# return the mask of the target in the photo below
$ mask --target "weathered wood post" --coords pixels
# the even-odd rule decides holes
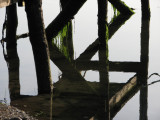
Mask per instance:
[[[50,85],[52,85],[51,82],[52,82],[51,79],[50,62],[50,59],[48,45],[45,32],[44,25],[42,9],[42,0],[25,0],[25,9],[27,14],[28,24],[29,29],[30,41],[32,46],[34,57],[36,69],[37,78],[38,86],[38,93],[49,93],[51,89]]]
[[[108,0],[98,0],[98,35],[100,44],[99,47],[99,62],[100,68],[106,68],[102,70],[100,69],[99,68],[100,80],[100,90],[102,98],[105,101],[102,101],[102,108],[100,116],[99,114],[99,119],[108,120],[110,120],[110,116],[109,101],[109,77],[108,72],[109,68],[108,51],[108,31],[107,16],[107,12]]]
[[[143,19],[143,17],[147,17],[142,15],[143,16],[142,18],[141,35],[141,54],[140,61],[141,59],[142,68],[139,74],[139,82],[142,84],[142,88],[140,90],[140,120],[148,120],[148,115],[146,114],[148,114],[147,110],[148,112],[148,85],[147,87],[148,83],[148,70],[149,54],[149,34],[150,18],[151,17],[147,16],[148,18]]]
[[[16,34],[18,22],[17,15],[17,9],[16,4],[12,4],[14,5],[11,5],[7,7],[6,8],[7,21],[6,22],[6,43],[7,55],[5,57],[8,67],[9,77],[9,85],[10,97],[11,101],[16,97],[20,96],[20,91],[19,74],[19,59],[17,51],[17,45]]]

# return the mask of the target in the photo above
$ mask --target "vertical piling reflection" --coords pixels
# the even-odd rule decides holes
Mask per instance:
[[[14,49],[7,48],[7,60],[6,60],[8,65],[9,77],[9,83],[10,99],[13,100],[16,96],[17,98],[20,94],[20,89],[19,74],[19,59],[17,51],[17,48],[12,48]]]
[[[42,10],[42,0],[38,0],[30,1],[26,0],[25,3],[25,8],[27,15],[29,32],[30,36],[29,35],[33,51],[35,63],[37,77],[38,87],[38,93],[42,94],[43,93],[48,93],[51,91],[52,87],[51,73],[50,68],[50,59],[48,45],[44,28],[44,24]]]
[[[60,44],[58,46],[61,51],[70,61],[73,61],[74,56],[73,41],[73,37],[72,32],[73,34],[72,25],[72,20],[69,20],[67,24],[65,26],[59,33],[57,37],[61,40],[59,42]],[[62,11],[64,11],[65,8],[68,2],[69,1],[64,0],[60,0],[60,4],[61,4]]]
[[[11,5],[7,7],[6,8],[7,21],[6,22],[6,46],[7,54],[5,55],[5,59],[8,65],[9,77],[9,85],[10,97],[12,101],[15,97],[16,97],[20,95],[20,91],[19,74],[19,59],[17,51],[17,45],[16,34],[18,22],[17,15],[17,9],[16,4],[12,4],[14,5]]]
[[[109,63],[108,58],[108,25],[106,24],[107,18],[107,7],[108,1],[106,0],[98,0],[98,35],[100,44],[99,47],[99,60],[100,66],[98,67],[103,68],[103,67],[106,68],[102,70],[100,69],[99,68],[100,80],[100,93],[102,97],[102,100],[104,96],[104,101],[102,101],[102,109],[100,109],[100,114],[98,114],[98,119],[101,120],[110,120],[110,116],[109,103],[109,78],[108,74],[109,66],[108,68]]]
[[[147,114],[148,108],[148,85],[147,87],[148,80],[147,82],[148,78],[148,69],[149,55],[148,57],[149,51],[149,30],[150,22],[150,18],[145,19],[144,20],[142,15],[142,19],[141,34],[141,61],[142,67],[140,68],[142,68],[139,74],[140,81],[142,85],[142,88],[140,90],[140,120],[148,120],[148,114],[147,116],[148,112]]]
[[[150,5],[149,0],[141,0],[141,4],[142,14],[142,19],[150,19]]]

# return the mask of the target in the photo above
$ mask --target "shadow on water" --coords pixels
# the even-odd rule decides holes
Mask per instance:
[[[116,115],[131,98],[140,90],[140,120],[147,120],[148,94],[148,87],[147,83],[148,75],[148,68],[149,40],[149,26],[150,20],[146,19],[142,20],[141,33],[141,51],[140,62],[114,62],[108,60],[108,41],[118,30],[132,15],[127,15],[120,14],[113,19],[106,27],[102,29],[102,28],[106,23],[106,21],[101,21],[98,23],[99,27],[99,37],[90,45],[86,49],[78,58],[74,60],[74,50],[72,32],[72,21],[69,21],[67,25],[60,31],[57,37],[52,40],[52,42],[48,42],[49,44],[50,60],[63,72],[59,79],[54,85],[53,92],[46,94],[39,94],[36,96],[30,96],[20,95],[19,68],[19,60],[17,52],[16,35],[17,19],[15,14],[15,22],[13,27],[10,23],[10,14],[11,13],[7,12],[6,33],[6,40],[2,44],[7,44],[6,50],[6,54],[4,51],[4,56],[8,66],[9,76],[9,86],[11,102],[10,104],[25,111],[41,120],[82,120],[104,120],[113,119]],[[136,72],[136,74],[132,77],[125,83],[113,83],[109,82],[109,77],[108,72],[111,71]],[[99,71],[100,78],[99,82],[91,82],[87,81],[80,73],[84,70],[94,70]],[[99,60],[93,61],[90,59],[96,54],[94,53],[98,52]],[[14,11],[16,15],[16,7],[17,6],[13,5],[12,12]],[[62,3],[62,11],[64,9]],[[9,42],[13,41],[13,43]],[[11,28],[12,32],[10,30]]]

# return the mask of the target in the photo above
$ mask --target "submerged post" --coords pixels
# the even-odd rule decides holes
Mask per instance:
[[[38,86],[38,93],[46,93],[50,92],[51,88],[50,86],[51,84],[51,76],[50,65],[50,61],[48,45],[45,32],[44,25],[42,9],[42,0],[25,0],[25,9],[27,14],[28,24],[29,29],[30,41],[32,46],[34,57],[36,70]]]
[[[108,72],[109,68],[108,51],[108,24],[106,23],[107,19],[107,10],[108,0],[98,0],[98,35],[100,44],[99,47],[99,62],[100,68],[106,68],[102,70],[100,69],[99,68],[100,80],[100,92],[102,100],[101,110],[100,111],[101,114],[98,115],[99,119],[108,120],[110,120],[110,116],[109,99],[109,79]],[[103,66],[103,67],[101,66],[102,64]]]

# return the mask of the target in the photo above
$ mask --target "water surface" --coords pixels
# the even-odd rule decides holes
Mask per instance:
[[[29,97],[15,100],[11,102],[10,98],[9,85],[8,67],[3,55],[3,49],[0,45],[0,84],[0,100],[4,103],[16,105],[18,102],[18,106],[27,111],[31,111],[32,107],[36,108],[33,112],[36,117],[44,118],[49,119],[49,116],[53,115],[53,119],[57,119],[70,120],[81,119],[88,120],[92,118],[90,117],[96,116],[98,107],[94,102],[91,102],[92,107],[87,105],[92,99],[96,100],[92,95],[89,100],[85,97],[78,97],[78,94],[74,99],[70,96],[66,97],[62,96],[63,100],[55,97],[53,100],[50,100],[50,94],[46,95],[38,95],[37,88],[36,74],[35,69],[33,55],[31,46],[28,38],[18,39],[17,45],[17,49],[20,62],[19,72],[20,90],[20,95],[26,95],[35,96],[32,98]],[[135,9],[135,14],[133,15],[127,20],[124,23],[109,40],[108,44],[109,50],[109,61],[116,62],[126,63],[133,62],[141,62],[141,46],[142,48],[141,39],[142,30],[141,9],[141,3],[137,0],[135,1],[125,0],[125,3],[129,6]],[[73,48],[74,50],[73,56],[73,60],[76,60],[86,49],[90,45],[98,38],[97,11],[97,0],[88,0],[84,5],[79,11],[72,21]],[[147,70],[148,72],[147,76],[149,77],[152,73],[157,73],[148,79],[148,84],[152,82],[160,79],[157,74],[160,74],[160,68],[159,70],[160,62],[159,63],[160,57],[158,53],[160,42],[160,36],[159,32],[160,22],[160,0],[154,0],[154,1],[150,1],[151,15],[149,26],[149,39],[148,66]],[[121,109],[113,119],[116,120],[138,120],[140,115],[140,92],[138,91],[134,96],[129,99],[122,109]],[[149,120],[160,120],[159,110],[160,112],[160,106],[158,103],[160,99],[159,91],[160,89],[160,82],[155,83],[155,84],[148,86],[148,111],[147,115]],[[59,14],[60,10],[59,0],[48,0],[43,2],[43,10],[45,26],[46,28],[52,20]],[[136,74],[133,70],[132,72],[122,71],[109,71],[109,81],[112,83],[117,83],[119,86],[126,82]],[[27,22],[26,15],[24,8],[18,7],[18,24],[17,35],[28,32]],[[90,69],[88,70],[78,70],[86,81],[90,81],[90,83],[98,83],[100,79],[99,71],[95,69]],[[64,71],[60,70],[58,65],[51,61],[51,65],[52,79],[54,83],[61,80]],[[5,8],[0,8],[0,26],[1,32],[5,16]],[[108,10],[108,22],[110,22],[114,15],[112,6],[109,3]],[[90,61],[99,61],[98,51],[97,51]],[[78,114],[81,110],[85,111],[82,115]],[[70,85],[71,83],[66,80],[67,82],[62,84]],[[83,86],[87,88],[86,83],[82,83]],[[41,103],[41,109],[36,106]],[[75,115],[69,114],[75,110]],[[73,87],[82,88],[82,87],[77,87],[73,82]],[[53,101],[53,108],[49,106]],[[23,100],[27,102],[25,106],[23,102]],[[78,69],[78,67],[75,64],[74,68]],[[0,31],[0,39],[2,35]],[[69,70],[73,68],[67,68]],[[78,77],[73,79],[79,79]],[[79,86],[82,84],[79,82]],[[80,106],[76,106],[77,103]],[[62,106],[68,106],[65,108]],[[48,113],[44,113],[45,110]],[[79,116],[79,118],[75,117]]]

